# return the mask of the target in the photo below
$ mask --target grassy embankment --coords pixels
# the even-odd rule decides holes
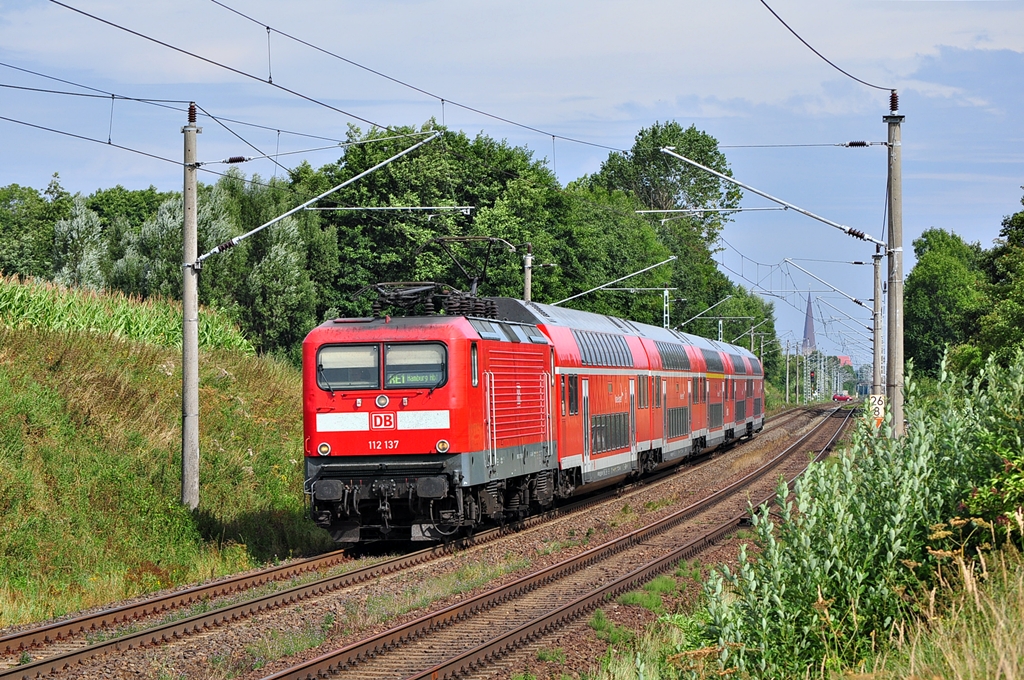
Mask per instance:
[[[204,579],[293,555],[329,548],[328,538],[305,519],[302,500],[300,378],[294,367],[254,355],[252,348],[225,317],[203,309],[200,322],[201,496],[199,512],[193,514],[180,507],[180,304],[147,301],[0,279],[0,627],[42,619],[173,585]]]

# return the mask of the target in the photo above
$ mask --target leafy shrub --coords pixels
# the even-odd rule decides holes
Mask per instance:
[[[838,669],[853,666],[891,638],[914,609],[914,592],[935,568],[936,557],[929,549],[929,528],[952,516],[977,480],[989,478],[997,468],[998,456],[1021,426],[1008,404],[1019,406],[1024,357],[1019,357],[1014,370],[1003,371],[990,364],[970,388],[943,370],[937,395],[932,400],[920,398],[908,378],[906,415],[910,425],[906,436],[898,441],[862,420],[848,450],[824,464],[814,464],[795,485],[792,497],[783,482],[777,489],[778,522],[772,520],[766,506],[754,512],[753,530],[760,555],[751,560],[742,548],[737,571],[726,569],[710,578],[706,591],[710,621],[705,634],[717,643],[720,667],[766,677],[802,676],[809,667]]]
[[[1024,420],[1024,352],[1019,351],[1016,359],[1005,369],[996,368],[991,358],[984,374],[975,382],[971,397],[973,407],[983,423],[972,445],[999,463],[988,478],[980,481],[967,500],[966,505],[970,513],[994,520],[999,527],[1012,527],[1015,514],[1024,506]]]

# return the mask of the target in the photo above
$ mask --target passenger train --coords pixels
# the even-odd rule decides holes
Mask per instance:
[[[763,366],[752,353],[740,347],[624,319],[508,298],[486,298],[436,315],[331,319],[312,330],[303,342],[303,392],[305,484],[312,519],[341,544],[386,540],[441,541],[484,524],[512,521],[574,495],[671,465],[705,450],[760,431],[763,426]]]

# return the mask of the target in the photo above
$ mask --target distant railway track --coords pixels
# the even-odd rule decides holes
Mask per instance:
[[[834,430],[825,426],[833,420],[829,417],[769,462],[709,496],[648,525],[513,582],[340,649],[268,676],[266,680],[305,680],[328,677],[344,672],[345,678],[452,678],[486,665],[492,659],[578,618],[611,597],[636,587],[731,533],[747,513],[743,492],[755,489],[766,502],[773,497],[763,484],[770,473],[782,467],[790,484],[808,464],[799,454],[814,445],[818,460],[828,452],[851,418],[854,411],[835,411],[842,421]],[[738,512],[734,502],[738,495],[743,502]]]
[[[111,639],[91,645],[84,637],[90,633],[109,631],[133,622],[162,615],[200,602],[232,596],[274,582],[337,567],[350,559],[343,550],[172,593],[130,604],[21,631],[0,637],[0,662],[8,667],[0,669],[0,678],[35,678],[76,666],[102,654],[159,644],[264,611],[356,585],[439,558],[460,548],[479,545],[499,538],[504,534],[538,525],[555,517],[575,513],[627,492],[631,488],[648,487],[683,470],[695,470],[695,465],[666,470],[621,488],[587,497],[556,510],[529,518],[515,524],[488,530],[450,544],[432,547],[338,575],[317,580],[219,609],[125,635],[110,632]],[[765,429],[774,429],[803,414],[821,409],[792,409],[769,422]],[[18,653],[31,651],[36,659],[28,663],[19,663]],[[699,468],[710,456],[702,456],[694,461]]]

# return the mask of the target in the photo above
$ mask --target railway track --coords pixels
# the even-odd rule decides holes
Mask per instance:
[[[771,461],[710,496],[673,513],[653,523],[501,587],[269,676],[267,680],[301,680],[329,677],[343,671],[346,678],[446,678],[472,671],[509,651],[578,618],[611,597],[634,588],[697,553],[732,531],[747,514],[745,492],[758,494],[754,497],[770,501],[774,484],[769,476],[774,470],[782,470],[791,484],[808,463],[799,454],[814,445],[820,459],[827,453],[854,413],[834,411],[842,422],[834,429],[826,426],[835,420],[829,417]]]
[[[127,624],[168,613],[172,610],[197,603],[230,596],[277,581],[336,567],[351,559],[340,551],[173,593],[131,604],[26,630],[0,637],[0,666],[0,678],[35,678],[73,667],[101,654],[159,644],[278,607],[355,585],[431,561],[462,548],[480,545],[499,538],[506,533],[532,527],[559,516],[572,514],[627,492],[629,488],[648,487],[683,470],[694,470],[708,459],[704,457],[694,465],[668,470],[618,490],[587,498],[551,512],[529,518],[515,525],[492,529],[445,546],[436,546],[331,577],[324,578],[177,621],[120,636],[116,632],[104,633]],[[780,426],[807,410],[797,409],[773,420],[769,429]],[[86,639],[86,634],[98,632],[114,638],[93,644]],[[29,650],[37,660],[23,664],[18,655]]]

